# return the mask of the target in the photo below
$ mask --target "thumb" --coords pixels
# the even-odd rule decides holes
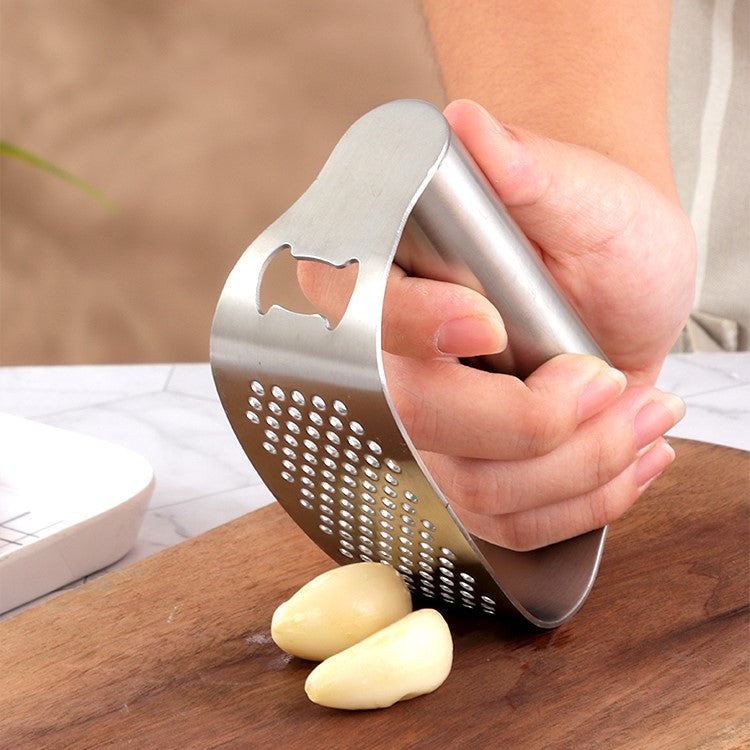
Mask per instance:
[[[643,204],[643,191],[652,192],[654,200],[666,201],[656,189],[636,174],[589,149],[548,139],[520,129],[505,127],[480,106],[470,100],[459,100],[447,105],[445,115],[457,137],[472,155],[502,201],[530,239],[538,244],[544,253],[558,259],[580,254],[588,248],[601,249],[624,233]]]
[[[582,147],[551,140],[520,129],[504,127],[477,104],[463,100],[448,105],[445,114],[457,137],[467,148],[516,222],[533,243],[565,294],[614,363],[645,382],[652,382],[664,357],[684,323],[691,306],[693,294],[694,241],[691,225],[679,207],[641,176],[601,154]]]

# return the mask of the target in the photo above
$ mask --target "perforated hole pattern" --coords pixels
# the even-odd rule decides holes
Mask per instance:
[[[318,394],[308,394],[253,380],[250,384],[246,417],[259,431],[259,441],[270,460],[278,462],[278,471],[304,511],[310,514],[319,531],[327,537],[340,555],[351,560],[376,561],[393,566],[398,570],[411,590],[430,598],[438,597],[449,603],[482,610],[491,614],[497,610],[495,600],[478,591],[473,575],[459,569],[454,551],[435,542],[438,530],[432,520],[421,513],[419,498],[409,488],[402,485],[402,467],[385,453],[383,446],[368,436],[366,428],[341,399],[327,401]]]

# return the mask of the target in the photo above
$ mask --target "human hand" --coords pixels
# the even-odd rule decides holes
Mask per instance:
[[[664,358],[687,320],[694,293],[695,241],[690,223],[673,198],[669,198],[639,176],[598,153],[533,135],[529,132],[504,128],[477,104],[465,100],[454,102],[444,112],[454,131],[478,163],[498,195],[537,250],[562,289],[614,366],[627,373],[629,383],[654,383]]]
[[[535,246],[570,300],[619,371],[592,357],[562,355],[541,366],[523,382],[512,376],[485,372],[462,365],[457,358],[500,352],[507,342],[501,318],[493,306],[480,294],[457,285],[407,276],[398,266],[392,269],[384,304],[383,331],[384,362],[390,395],[405,427],[443,493],[470,532],[512,549],[531,549],[608,524],[627,510],[651,481],[674,459],[674,453],[661,436],[683,415],[682,401],[651,387],[663,359],[685,320],[691,299],[693,245],[691,229],[680,209],[634,173],[593,152],[519,132],[510,134],[473,103],[456,102],[445,111],[453,129],[481,167],[508,209]],[[339,296],[317,278],[302,272],[301,283],[307,294],[323,308]]]

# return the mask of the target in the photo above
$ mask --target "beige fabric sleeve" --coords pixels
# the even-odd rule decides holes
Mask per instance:
[[[746,349],[750,348],[750,136],[750,57],[750,4],[744,0],[674,0],[670,52],[668,114],[672,161],[680,198],[696,232],[698,255],[695,311],[675,348],[681,351],[700,351]]]

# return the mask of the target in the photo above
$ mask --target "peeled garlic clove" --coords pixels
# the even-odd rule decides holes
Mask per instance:
[[[411,596],[402,578],[395,569],[380,563],[367,562],[347,565],[323,573],[298,590],[292,597],[277,608],[272,618],[271,635],[276,644],[285,651],[301,658],[320,661],[347,648],[405,616],[412,610]]]
[[[444,682],[451,669],[453,648],[451,635],[447,623],[435,609],[423,609],[414,612],[347,649],[325,660],[312,671],[306,680],[305,689],[308,696],[315,703],[333,708],[350,709],[369,709],[387,707],[397,702],[434,691]]]

